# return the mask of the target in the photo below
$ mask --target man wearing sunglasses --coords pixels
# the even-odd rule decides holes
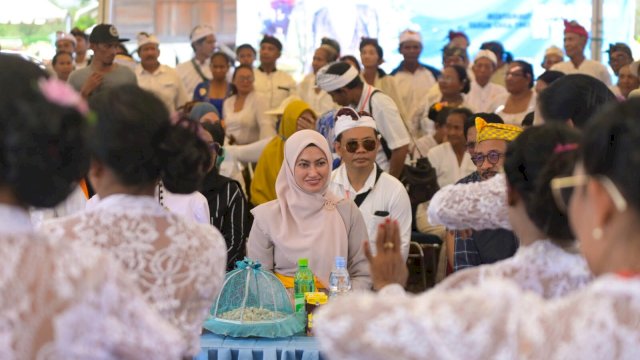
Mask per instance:
[[[378,226],[388,218],[398,221],[400,229],[401,243],[401,253],[406,261],[408,254],[411,234],[412,212],[409,197],[406,190],[400,181],[383,171],[375,164],[376,154],[381,145],[379,139],[376,123],[367,113],[356,113],[352,108],[341,108],[336,114],[335,132],[336,136],[334,145],[336,152],[342,158],[342,164],[332,172],[331,189],[334,193],[354,201],[359,208],[367,226],[371,250],[375,252],[375,242]]]
[[[518,241],[513,232],[503,229],[476,231],[454,231],[454,244],[453,267],[455,271],[466,268],[494,262],[513,256],[518,247]],[[477,134],[475,148],[472,155],[472,159],[478,170],[457,183],[464,183],[484,181],[503,171],[504,158],[508,143],[516,138],[523,130],[518,126],[485,121],[482,117],[476,116],[474,120]]]
[[[382,137],[382,142],[377,153],[376,162],[382,169],[397,178],[401,175],[407,154],[410,138],[396,105],[390,97],[362,81],[357,70],[345,62],[336,62],[322,68],[317,72],[316,83],[319,88],[328,92],[334,102],[342,106],[351,106],[359,111],[365,111],[371,114]]]

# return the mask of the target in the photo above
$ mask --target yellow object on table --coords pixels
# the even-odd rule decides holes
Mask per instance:
[[[281,281],[285,288],[290,289],[294,288],[294,277],[292,276],[287,276],[276,272],[275,274],[277,278]],[[320,282],[316,276],[314,276],[315,288],[318,289],[324,289],[324,285]]]
[[[327,303],[328,299],[327,295],[323,292],[306,292],[305,295],[305,308],[307,316],[306,329],[307,335],[311,335],[313,326],[313,313],[316,309],[322,305]]]

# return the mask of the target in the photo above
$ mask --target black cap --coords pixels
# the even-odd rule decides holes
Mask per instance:
[[[265,34],[263,38],[260,43],[260,45],[267,43],[273,45],[281,52],[283,47],[282,44],[276,37],[270,35]]]
[[[627,44],[621,43],[616,43],[612,44],[609,44],[609,49],[604,52],[610,53],[618,51],[626,53],[629,57],[633,59],[632,53],[630,48]]]
[[[99,43],[120,42],[124,42],[129,41],[129,39],[119,38],[119,34],[115,26],[108,24],[100,24],[95,26],[91,33],[88,40],[92,43]]]

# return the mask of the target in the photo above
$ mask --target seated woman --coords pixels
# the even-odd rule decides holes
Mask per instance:
[[[316,116],[307,103],[299,100],[293,100],[285,109],[280,122],[278,130],[278,135],[273,137],[264,149],[257,163],[254,176],[251,185],[251,201],[255,206],[277,199],[275,183],[284,159],[284,153],[285,141],[294,133],[299,129],[298,123],[300,119],[308,118],[315,122]]]
[[[224,100],[231,95],[232,90],[231,87],[227,80],[227,74],[232,64],[231,58],[223,52],[215,52],[211,57],[210,64],[210,68],[212,76],[211,80],[199,83],[194,90],[193,97],[193,101],[208,102],[215,106],[219,114],[222,114],[223,104]]]
[[[426,95],[423,102],[413,114],[410,123],[410,129],[416,134],[424,135],[425,134],[433,134],[435,131],[435,126],[434,119],[430,118],[430,109],[437,103],[442,103],[442,106],[446,106],[452,108],[463,107],[474,111],[466,99],[466,95],[470,90],[470,80],[467,72],[465,68],[459,65],[449,65],[444,68],[440,77],[438,78],[439,98],[432,98]]]
[[[51,242],[50,233],[35,233],[29,219],[28,206],[53,207],[70,194],[86,171],[89,159],[86,138],[88,106],[78,94],[65,83],[56,79],[46,79],[47,74],[36,65],[16,56],[0,54],[0,145],[0,265],[0,306],[1,336],[4,342],[0,352],[0,359],[73,359],[90,358],[117,359],[178,358],[185,344],[179,333],[150,308],[135,285],[129,280],[117,262],[100,250],[70,241]]]
[[[167,190],[177,194],[197,191],[211,160],[207,146],[193,130],[180,124],[172,124],[167,109],[156,96],[133,85],[115,87],[95,97],[90,104],[98,119],[92,129],[91,144],[92,160],[88,176],[101,200],[93,209],[46,225],[44,230],[66,241],[76,241],[105,249],[121,262],[130,278],[136,283],[152,307],[179,330],[186,343],[181,355],[192,356],[199,352],[199,339],[202,323],[223,282],[226,264],[226,248],[224,239],[216,229],[209,224],[200,224],[186,219],[163,208],[154,194],[160,178]]]
[[[534,111],[536,102],[536,94],[533,90],[534,82],[534,77],[532,65],[522,60],[516,60],[509,64],[506,74],[505,81],[507,92],[500,101],[502,104],[496,108],[494,112],[502,118],[506,124],[520,125],[525,116],[530,112]]]
[[[210,103],[206,102],[195,102],[192,106],[188,113],[189,115],[188,117],[193,121],[201,123],[215,123],[221,121],[224,127],[224,121],[222,120],[220,115],[221,113],[215,106]]]
[[[426,353],[431,359],[450,358],[481,359],[492,358],[523,359],[599,359],[603,358],[632,359],[637,358],[640,311],[640,179],[628,170],[640,167],[640,150],[637,145],[640,141],[640,100],[633,99],[621,104],[613,105],[596,117],[585,131],[580,147],[579,161],[572,176],[554,179],[551,185],[557,205],[568,210],[570,223],[591,271],[596,275],[597,279],[581,290],[556,299],[546,299],[520,288],[510,281],[496,279],[474,287],[448,291],[431,291],[416,297],[407,297],[398,285],[406,281],[407,271],[399,250],[400,239],[396,225],[390,225],[378,233],[377,246],[380,255],[370,258],[374,287],[382,290],[377,294],[355,294],[332,302],[322,308],[314,318],[314,330],[323,350],[329,351],[337,358],[364,359],[384,359],[392,357],[406,359],[423,359]],[[515,210],[521,200],[517,190],[510,188],[510,211]]]
[[[261,205],[252,210],[254,221],[247,245],[248,256],[260,262],[266,270],[273,271],[288,289],[293,287],[293,276],[297,269],[297,261],[301,258],[309,258],[309,267],[317,277],[316,284],[317,288],[328,289],[330,273],[336,256],[344,256],[347,260],[347,267],[354,289],[369,289],[371,285],[368,268],[361,243],[368,238],[366,226],[359,210],[352,201],[339,198],[328,189],[331,172],[331,153],[324,137],[314,130],[301,130],[292,135],[285,143],[284,152],[284,160],[276,181],[277,199]]]
[[[218,170],[225,156],[223,144],[225,137],[224,129],[220,122],[203,124],[204,132],[200,135],[207,143],[211,152],[212,160],[209,171],[203,181],[200,191],[207,199],[210,212],[210,223],[218,229],[226,240],[227,250],[227,271],[235,269],[235,262],[243,259],[246,253],[245,246],[251,224],[247,200],[239,183],[233,179],[220,175]]]
[[[276,135],[275,122],[274,118],[265,114],[268,109],[266,104],[262,98],[258,95],[254,89],[254,71],[251,67],[240,65],[236,69],[233,75],[233,86],[232,95],[224,101],[222,114],[226,125],[227,136],[231,139],[230,145],[240,145],[252,143],[260,139],[270,138]]]

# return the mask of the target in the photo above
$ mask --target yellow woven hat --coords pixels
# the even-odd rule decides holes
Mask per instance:
[[[523,131],[521,127],[515,125],[495,123],[488,123],[480,117],[475,117],[475,124],[477,132],[477,143],[487,140],[499,140],[512,141]]]

